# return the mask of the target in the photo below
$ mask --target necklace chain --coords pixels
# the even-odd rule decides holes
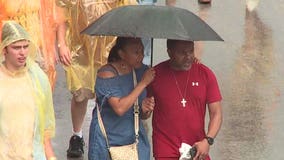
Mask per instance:
[[[186,85],[184,91],[184,96],[181,91],[180,86],[175,75],[173,71],[171,70],[172,73],[175,80],[176,85],[180,96],[181,96],[182,99],[181,102],[184,108],[185,106],[185,105],[187,102],[185,99],[187,91],[188,84],[189,78],[189,70],[188,73],[186,83]]]

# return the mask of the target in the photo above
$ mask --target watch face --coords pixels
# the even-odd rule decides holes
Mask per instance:
[[[214,139],[210,137],[206,137],[207,140],[209,145],[212,145],[214,143]]]

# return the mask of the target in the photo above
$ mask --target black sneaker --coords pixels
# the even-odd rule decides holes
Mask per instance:
[[[85,143],[83,137],[82,138],[78,137],[80,136],[74,135],[70,138],[69,145],[69,147],[67,151],[67,157],[72,157],[70,158],[77,157],[82,157],[84,153],[84,148],[83,150]]]

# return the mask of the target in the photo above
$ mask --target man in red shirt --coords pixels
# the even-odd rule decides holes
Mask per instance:
[[[222,124],[222,110],[220,101],[222,99],[216,78],[214,74],[209,68],[202,64],[194,62],[194,42],[190,41],[172,40],[167,41],[168,54],[170,59],[155,66],[156,76],[154,80],[150,85],[148,89],[149,96],[154,96],[155,100],[155,105],[153,113],[153,149],[155,160],[178,160],[180,156],[179,150],[182,142],[186,143],[197,148],[197,153],[194,160],[210,160],[209,154],[209,146],[213,144],[215,138]],[[205,120],[206,106],[208,106],[209,114],[210,118],[209,121],[208,132],[205,131]]]

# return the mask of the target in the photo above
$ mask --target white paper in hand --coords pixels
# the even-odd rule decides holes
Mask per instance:
[[[182,143],[180,148],[179,149],[180,155],[181,155],[179,159],[180,160],[190,160],[191,156],[190,154],[190,150],[192,147],[192,146],[186,143]]]

